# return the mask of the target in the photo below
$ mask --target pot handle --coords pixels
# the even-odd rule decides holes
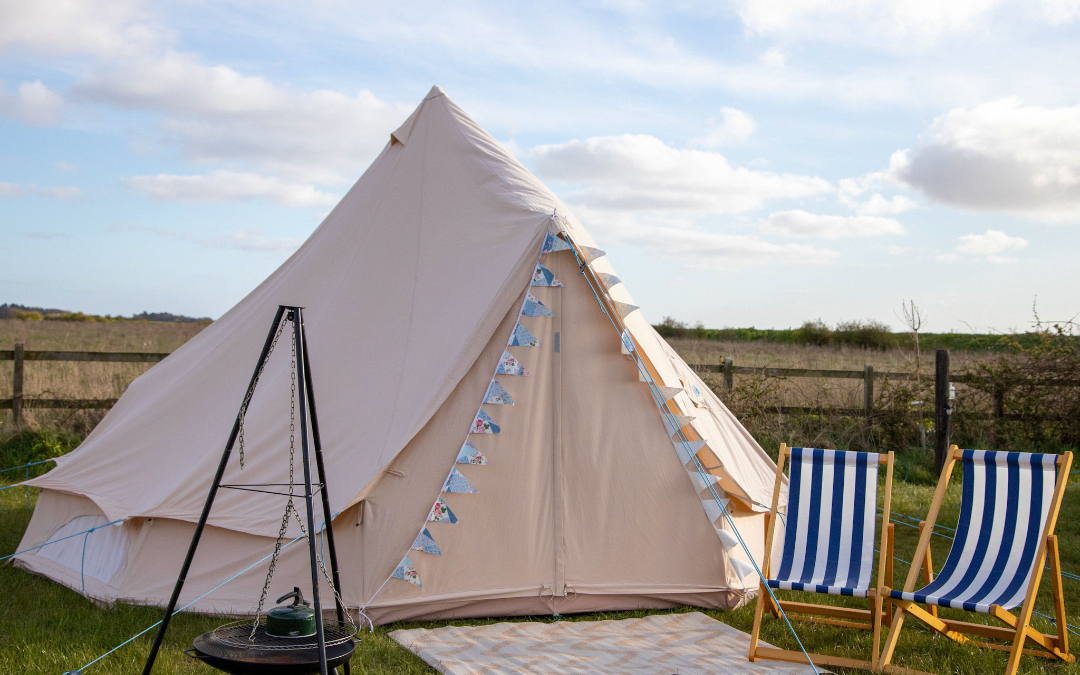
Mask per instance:
[[[190,648],[183,651],[189,657],[194,659],[203,660],[206,658],[205,656],[200,654],[193,649],[195,648]]]

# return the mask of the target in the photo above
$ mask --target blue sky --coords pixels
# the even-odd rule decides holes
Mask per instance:
[[[604,0],[586,3],[386,3],[98,0],[0,1],[0,300],[120,315],[153,310],[219,317],[300,245],[434,83],[439,85],[569,204],[599,242],[650,320],[673,317],[710,326],[788,327],[809,320],[877,319],[896,326],[903,299],[923,306],[929,331],[1022,329],[1031,322],[1033,301],[1044,319],[1065,320],[1080,312],[1080,80],[1080,0],[989,1],[741,0],[726,2]]]

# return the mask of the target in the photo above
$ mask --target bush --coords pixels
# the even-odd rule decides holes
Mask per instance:
[[[833,339],[836,344],[871,349],[885,350],[893,345],[893,335],[889,327],[878,321],[872,319],[864,321],[843,321],[838,323],[833,335]]]
[[[799,328],[795,332],[795,342],[799,344],[821,346],[825,346],[831,344],[833,340],[833,331],[820,319],[812,321],[807,321]]]
[[[0,469],[4,469],[58,457],[69,452],[79,444],[79,439],[76,435],[50,430],[25,431],[11,436],[0,442]],[[43,474],[55,465],[48,463],[31,467],[30,476],[34,477]],[[25,479],[26,474],[22,472],[8,472],[1,474],[5,479],[13,481]]]
[[[34,311],[17,311],[12,314],[12,318],[24,321],[41,321],[44,317],[40,312]]]

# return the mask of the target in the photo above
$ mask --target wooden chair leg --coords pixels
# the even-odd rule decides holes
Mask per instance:
[[[1069,649],[1068,639],[1069,634],[1066,621],[1065,605],[1061,575],[1060,561],[1057,535],[1050,535],[1047,539],[1049,564],[1051,574],[1052,592],[1055,610],[1055,620],[1057,628],[1058,647],[1061,652],[1068,653]]]
[[[873,635],[872,658],[871,662],[873,671],[879,671],[880,639],[882,620],[883,599],[880,594],[875,596],[873,610]]]
[[[923,586],[929,585],[933,579],[933,569],[931,555],[931,547],[927,545],[925,557],[922,562],[923,576],[924,582]],[[938,606],[929,604],[928,609],[932,616],[938,617]],[[926,526],[926,521],[921,521],[919,526],[920,538]],[[932,540],[932,532],[931,537]]]
[[[748,660],[752,662],[756,660],[756,655],[758,644],[760,626],[766,597],[768,599],[768,591],[764,584],[760,582],[758,596],[755,609],[754,619],[748,656]]]
[[[893,655],[903,623],[905,611],[902,607],[897,606],[891,622],[891,626],[879,659],[877,671],[880,672],[889,664]]]
[[[894,585],[894,531],[895,527],[893,523],[888,523],[886,550],[884,554],[885,560],[885,575],[887,582],[887,587],[891,589]],[[883,609],[885,625],[890,627],[892,623],[892,610],[894,605],[889,597],[884,598],[884,605]]]

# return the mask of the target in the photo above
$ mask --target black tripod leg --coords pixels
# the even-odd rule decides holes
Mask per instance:
[[[312,495],[313,491],[312,487],[307,434],[307,398],[305,385],[307,377],[302,354],[303,336],[301,308],[291,308],[294,313],[294,334],[298,350],[296,357],[300,392],[300,424],[303,466],[306,491],[305,496],[313,601],[320,669],[321,675],[329,675],[327,663],[324,626],[319,589],[319,574],[315,541],[314,512]]]
[[[237,416],[214,477],[202,511],[165,613],[156,635],[143,670],[143,675],[150,675],[165,634],[175,609],[217,492],[220,484],[239,430],[242,408]],[[281,321],[285,308],[279,306],[248,387],[245,391],[245,401],[255,385],[261,368],[269,353],[277,328]]]
[[[304,366],[304,375],[310,414],[314,452],[319,481],[323,486],[320,494],[325,524],[324,531],[327,542],[333,584],[338,593],[342,593],[335,544],[328,493],[328,487],[324,463],[313,389],[309,355],[306,343],[306,332],[304,332],[301,344]],[[344,608],[334,599],[338,621],[345,623]],[[344,675],[350,675],[351,671],[350,663],[346,662],[343,666]]]

